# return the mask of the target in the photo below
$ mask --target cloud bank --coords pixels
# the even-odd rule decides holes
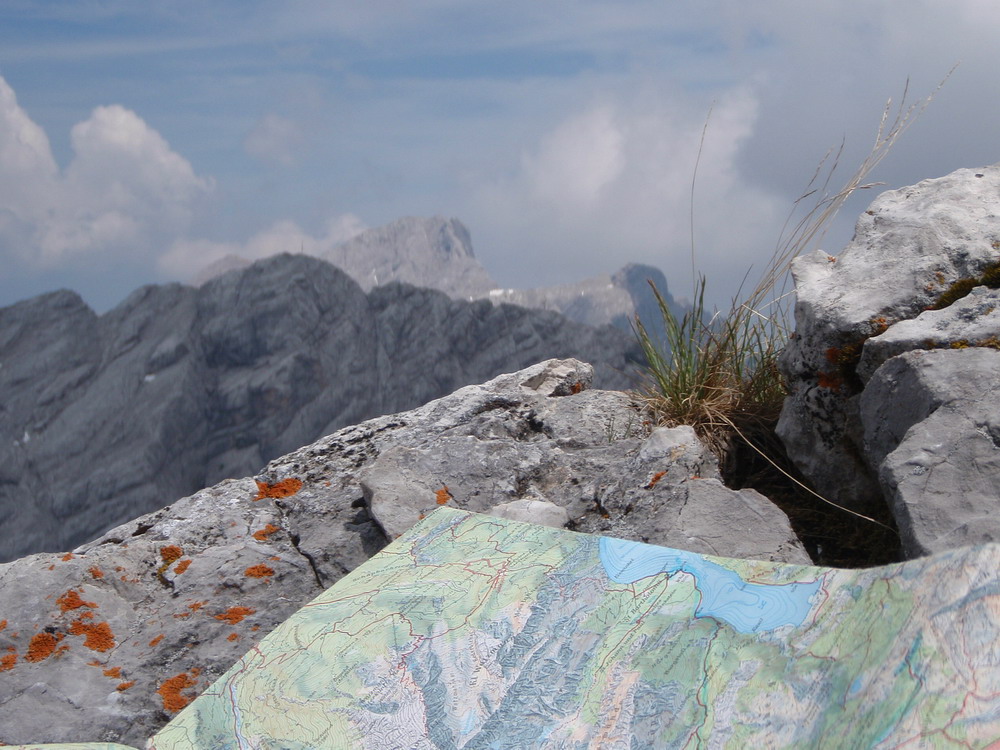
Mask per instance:
[[[513,175],[478,186],[470,212],[475,218],[473,224],[499,245],[505,246],[518,268],[529,268],[537,276],[552,276],[552,262],[563,279],[615,270],[626,262],[641,261],[661,266],[683,294],[691,277],[692,180],[697,176],[694,194],[694,236],[698,271],[712,272],[713,282],[732,285],[775,239],[773,229],[788,209],[786,202],[742,177],[736,165],[743,145],[754,129],[758,105],[751,91],[738,88],[721,96],[710,113],[682,101],[653,96],[606,97],[565,118],[524,151]],[[538,247],[554,249],[558,255],[538,258]],[[703,130],[706,138],[699,157]]]
[[[89,118],[73,127],[70,136],[73,157],[63,170],[58,167],[45,132],[22,110],[11,87],[0,77],[0,253],[6,264],[44,270],[84,259],[125,257],[152,253],[188,230],[199,201],[213,190],[213,181],[196,175],[189,161],[174,152],[162,136],[133,112],[118,105],[95,107]]]

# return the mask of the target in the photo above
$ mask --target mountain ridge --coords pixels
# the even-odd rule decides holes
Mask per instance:
[[[579,356],[598,364],[598,382],[614,388],[627,387],[630,362],[638,356],[630,338],[611,326],[598,329],[571,322],[556,313],[452,299],[440,292],[392,282],[366,293],[347,274],[321,259],[284,253],[221,276],[198,288],[174,284],[142,286],[111,311],[98,316],[72,291],[56,291],[0,310],[0,510],[6,519],[0,559],[79,544],[112,525],[157,508],[226,477],[250,475],[269,460],[343,426],[416,406],[466,385],[553,356]]]

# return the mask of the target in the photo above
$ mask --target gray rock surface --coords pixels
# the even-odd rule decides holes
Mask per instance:
[[[0,512],[5,521],[0,539],[0,559],[74,546],[110,527],[228,477],[249,475],[267,461],[337,429],[374,416],[411,408],[460,387],[553,356],[579,356],[595,363],[601,387],[626,388],[636,345],[630,337],[611,327],[596,329],[571,322],[555,313],[451,299],[442,293],[391,283],[366,294],[346,274],[315,257],[280,255],[224,275],[196,289],[175,284],[142,288],[106,315],[97,316],[72,292],[55,292],[0,310]]]
[[[793,269],[797,294],[795,335],[781,358],[781,369],[791,388],[777,429],[792,459],[823,495],[842,505],[865,512],[883,502],[878,472],[864,456],[859,400],[865,377],[871,377],[881,358],[899,352],[897,342],[917,330],[907,324],[895,339],[894,327],[919,316],[958,280],[976,277],[1000,259],[1000,165],[977,169],[962,169],[944,177],[880,195],[858,221],[854,239],[837,258],[818,251],[796,259]],[[929,325],[921,349],[950,345],[952,333]],[[891,335],[874,344],[883,331]],[[931,323],[934,316],[926,312],[924,321]]]
[[[877,471],[900,530],[905,555],[911,558],[957,547],[1000,539],[1000,350],[976,347],[958,350],[912,351],[890,359],[875,372],[860,399],[866,457]]]
[[[884,332],[865,341],[857,371],[862,382],[867,383],[875,371],[889,358],[912,350],[927,349],[960,349],[972,346],[991,346],[1000,348],[1000,290],[980,286],[972,289],[967,296],[942,309],[924,311],[914,318],[897,322]]]
[[[621,392],[591,390],[592,368],[578,361],[547,361],[481,385],[468,386],[410,412],[380,417],[344,429],[270,463],[256,479],[228,480],[112,530],[68,555],[41,553],[0,566],[0,743],[116,740],[138,746],[275,625],[377,551],[410,522],[444,502],[455,507],[501,512],[526,499],[562,510],[574,528],[717,554],[808,563],[783,514],[753,491],[732,492],[721,486],[714,461],[689,428],[649,430],[638,407]]]

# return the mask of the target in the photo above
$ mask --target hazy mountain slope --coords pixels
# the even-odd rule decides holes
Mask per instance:
[[[501,289],[475,257],[469,230],[458,219],[437,216],[429,218],[406,217],[381,227],[367,230],[329,250],[322,257],[347,273],[366,291],[396,281],[441,291],[457,299],[487,298],[498,304],[506,303],[559,312],[572,320],[590,325],[611,324],[630,332],[630,320],[638,312],[644,320],[658,321],[660,316],[647,281],[651,278],[674,312],[682,315],[686,307],[672,299],[663,273],[653,266],[629,264],[613,274],[603,274],[574,283],[526,289]],[[204,268],[194,276],[191,283],[196,286],[224,273],[250,265],[250,261],[234,255],[228,255]]]
[[[336,429],[381,414],[411,408],[471,383],[551,357],[575,356],[596,364],[600,386],[624,388],[632,339],[613,328],[596,329],[574,323],[554,313],[452,299],[439,292],[394,283],[366,293],[342,271],[316,258],[281,254],[217,278],[196,289],[175,284],[142,288],[109,313],[98,317],[75,294],[62,290],[0,310],[0,511],[4,519],[0,559],[75,546],[107,528],[225,478],[253,474],[267,461]]]

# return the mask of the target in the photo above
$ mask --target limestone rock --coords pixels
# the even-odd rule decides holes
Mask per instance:
[[[860,399],[866,456],[878,472],[900,530],[905,554],[910,558],[956,547],[1000,539],[1000,351],[987,348],[971,348],[956,350],[912,351],[888,360],[874,374]]]
[[[878,367],[892,356],[919,349],[959,349],[984,345],[1000,348],[1000,290],[979,286],[972,289],[967,296],[942,309],[924,311],[912,319],[898,321],[881,334],[865,341],[857,371],[862,382],[867,383]]]
[[[732,492],[721,485],[714,461],[689,428],[650,430],[640,409],[624,393],[589,389],[592,369],[581,361],[552,360],[463,389],[408,412],[379,417],[345,428],[270,463],[256,479],[228,480],[122,525],[67,554],[41,553],[0,566],[0,743],[116,740],[138,746],[279,622],[373,554],[421,514],[444,504],[466,509],[507,513],[522,506],[566,514],[570,527],[715,554],[808,563],[782,512],[751,491]]]
[[[796,260],[793,269],[797,294],[795,335],[781,358],[781,369],[791,388],[777,429],[792,459],[823,495],[844,506],[865,511],[883,502],[877,468],[864,457],[858,395],[882,358],[898,352],[899,342],[917,332],[927,336],[920,348],[947,346],[953,341],[954,332],[936,327],[935,316],[925,312],[957,281],[975,278],[1000,259],[1000,165],[974,170],[965,168],[945,177],[880,195],[858,221],[854,239],[836,259],[819,251]],[[917,327],[901,322],[917,319]],[[981,297],[963,304],[979,304]]]
[[[490,511],[491,515],[501,518],[558,528],[566,527],[570,519],[566,509],[544,500],[520,499],[508,503],[504,503],[496,506]]]

